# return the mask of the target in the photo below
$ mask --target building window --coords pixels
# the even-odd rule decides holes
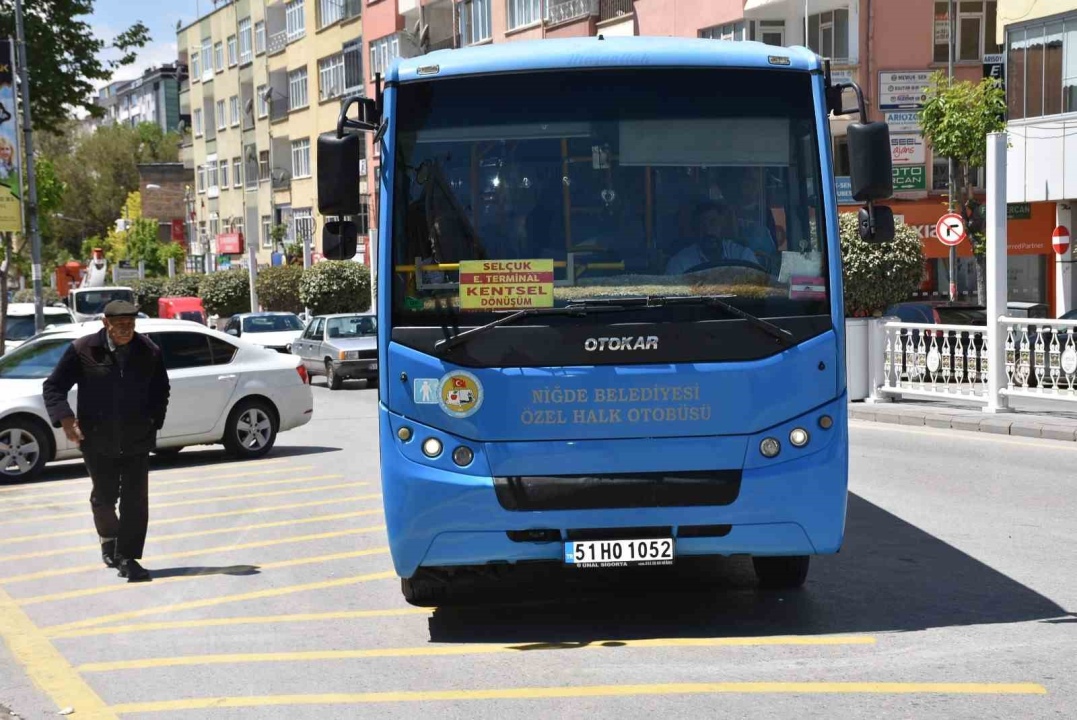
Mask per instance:
[[[345,93],[348,94],[362,90],[363,84],[363,79],[361,63],[362,55],[362,40],[355,40],[343,45],[344,75]]]
[[[300,209],[295,209],[292,214],[294,233],[294,237],[296,241],[301,242],[305,240],[309,240],[313,243],[315,227],[315,223],[312,208],[302,208]]]
[[[228,36],[227,41],[228,61],[229,67],[235,67],[238,63],[238,53],[237,36]]]
[[[232,126],[238,126],[240,123],[240,104],[238,96],[231,96],[229,102],[230,108],[230,118]]]
[[[213,80],[213,71],[212,42],[211,38],[207,38],[202,41],[201,53],[202,73],[202,81]]]
[[[464,0],[459,6],[459,13],[460,35],[464,44],[472,44],[490,39],[492,35],[491,28],[491,0]]]
[[[708,39],[738,41],[743,41],[747,39],[747,35],[746,24],[742,21],[723,25],[715,26],[701,30],[699,33],[699,37]]]
[[[228,164],[227,160],[224,160],[219,163],[219,177],[220,189],[226,190],[230,187],[228,171]]]
[[[849,58],[849,11],[845,8],[809,16],[808,21],[808,46],[815,52],[823,57],[847,63]]]
[[[344,17],[344,4],[343,0],[318,0],[317,11],[317,20],[319,29],[340,21]]]
[[[220,228],[219,217],[217,213],[211,213],[209,223],[209,231],[211,236],[215,239],[219,232]]]
[[[261,243],[263,248],[272,248],[271,225],[271,216],[267,215],[263,215],[261,218]]]
[[[286,33],[287,41],[290,42],[297,40],[305,35],[305,27],[304,0],[293,0],[286,4]]]
[[[295,110],[307,107],[309,103],[307,88],[307,69],[304,67],[288,73],[289,95],[289,110]]]
[[[512,29],[532,24],[540,21],[543,17],[542,12],[543,5],[542,0],[507,0],[508,4],[508,28]]]
[[[345,85],[345,79],[344,56],[342,52],[318,61],[319,74],[319,99],[323,101],[342,96]]]
[[[995,0],[960,0],[954,4],[957,8],[955,46],[955,59],[959,61],[980,61],[985,54],[997,54],[1003,51],[995,40],[997,16],[997,4]],[[938,63],[947,63],[949,58],[950,30],[949,9],[951,2],[936,1],[934,13],[934,61]]]
[[[193,110],[193,119],[194,137],[201,137],[204,131],[203,122],[203,110],[200,108]]]
[[[395,35],[391,35],[374,41],[370,43],[371,69],[371,78],[378,74],[384,77],[387,69],[395,59],[399,57],[400,53],[399,42],[399,37]]]
[[[223,43],[218,42],[213,46],[214,56],[214,67],[217,72],[223,72],[225,68],[224,63],[224,48]]]
[[[255,53],[260,55],[264,53],[266,48],[266,40],[265,23],[262,21],[258,21],[254,27],[254,33]]]
[[[238,30],[239,58],[240,63],[245,64],[251,62],[253,57],[252,44],[252,30],[250,18],[245,18],[239,22]]]
[[[198,48],[192,48],[190,51],[190,77],[192,82],[198,82],[200,79],[200,52]]]
[[[270,164],[269,153],[267,150],[259,151],[258,160],[258,173],[259,181],[268,181],[270,178]]]
[[[938,192],[945,193],[949,191],[948,182],[948,159],[944,157],[934,156],[932,172],[932,190]],[[972,167],[969,173],[969,179],[974,189],[983,189],[985,176],[982,168]],[[960,190],[964,182],[962,164],[955,162],[954,169],[956,187]]]
[[[244,148],[243,153],[245,168],[244,167],[245,187],[249,190],[257,189],[259,171],[258,164],[258,154],[255,144],[247,144]]]
[[[206,175],[206,170],[204,166],[199,166],[197,172],[197,177],[196,184],[198,193],[205,193]]]
[[[777,46],[785,46],[785,21],[781,20],[761,20],[753,22],[751,39],[768,45]]]
[[[291,142],[292,174],[293,179],[306,178],[311,176],[310,156],[310,139],[296,140]]]
[[[1006,83],[1008,118],[1012,120],[1073,112],[1077,111],[1077,16],[1070,16],[1061,21],[1033,24],[1007,31],[1007,60]]]
[[[838,136],[833,138],[833,150],[834,176],[849,176],[851,171],[850,157],[847,136]]]
[[[242,185],[242,177],[241,158],[235,157],[232,161],[232,186],[239,189]]]
[[[227,119],[225,113],[225,102],[223,99],[216,101],[217,130],[225,130],[227,126]]]
[[[216,156],[211,156],[207,159],[206,166],[206,175],[207,191],[212,195],[216,194],[219,190],[218,174]]]
[[[374,168],[374,187],[375,195],[380,195],[381,177],[380,166]]]
[[[269,104],[267,100],[267,85],[261,85],[256,88],[256,97],[258,118],[263,118],[269,115]]]
[[[360,198],[359,214],[355,218],[355,222],[357,230],[357,234],[361,236],[365,236],[369,234],[370,226],[370,205],[369,196],[365,195]]]

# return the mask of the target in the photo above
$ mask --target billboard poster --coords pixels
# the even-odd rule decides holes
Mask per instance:
[[[15,87],[14,46],[9,38],[0,39],[0,232],[20,232],[22,228],[20,166],[20,158],[18,138],[17,105],[15,101]]]
[[[919,109],[923,107],[927,97],[927,91],[930,85],[932,72],[928,71],[880,71],[879,76],[879,104],[881,110]]]

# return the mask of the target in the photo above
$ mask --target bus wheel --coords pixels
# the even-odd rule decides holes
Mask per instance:
[[[807,578],[810,560],[810,556],[794,556],[760,557],[752,557],[755,572],[761,587],[769,589],[793,589],[801,587]]]
[[[409,604],[420,607],[434,607],[445,602],[448,598],[450,588],[448,578],[436,576],[420,567],[412,578],[401,578],[401,589],[405,599]]]

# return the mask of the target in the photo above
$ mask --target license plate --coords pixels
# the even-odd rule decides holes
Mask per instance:
[[[669,538],[655,539],[578,541],[565,543],[565,563],[583,568],[672,565],[674,560],[674,541]]]

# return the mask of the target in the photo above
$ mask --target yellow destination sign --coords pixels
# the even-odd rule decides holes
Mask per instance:
[[[540,260],[500,260],[460,261],[459,268],[460,307],[464,309],[485,310],[514,309],[553,306],[554,264],[552,259]]]

